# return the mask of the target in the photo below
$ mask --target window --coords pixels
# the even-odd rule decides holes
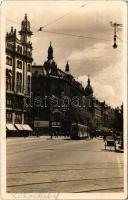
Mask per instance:
[[[22,47],[20,47],[20,52],[22,55]]]
[[[16,91],[19,92],[19,72],[17,72],[16,81]]]
[[[16,113],[15,118],[15,122],[21,123],[22,119],[22,114],[20,113]]]
[[[28,64],[27,67],[27,71],[30,72],[30,64]]]
[[[19,68],[19,60],[17,60],[17,68]]]
[[[31,50],[28,50],[27,52],[27,56],[30,57],[32,56]]]
[[[12,66],[13,64],[13,59],[11,57],[7,56],[6,57],[6,64]]]
[[[19,68],[22,69],[22,62],[20,60],[19,64]]]
[[[16,83],[17,81],[16,87],[16,91],[21,93],[22,91],[22,73],[17,72],[17,78]]]
[[[12,58],[10,56],[9,61],[9,65],[13,66],[12,65]]]
[[[12,105],[12,100],[10,96],[8,97],[7,97],[6,101],[6,105],[9,107],[13,106]]]
[[[17,47],[17,52],[19,52],[19,44]]]
[[[20,72],[19,79],[19,91],[22,92],[22,74]]]
[[[10,57],[6,56],[6,64],[9,65],[9,58]]]
[[[12,71],[7,69],[6,70],[6,90],[7,90],[11,91],[12,89]]]
[[[8,77],[9,71],[10,70],[6,69],[6,90],[8,90]]]
[[[22,54],[22,47],[18,45],[17,48],[17,52],[21,54]]]
[[[17,68],[22,69],[22,61],[17,60]]]
[[[27,76],[27,93],[30,94],[30,76]]]
[[[7,122],[12,122],[12,113],[8,111],[6,113],[6,118]]]

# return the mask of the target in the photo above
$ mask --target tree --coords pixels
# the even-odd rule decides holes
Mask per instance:
[[[121,107],[122,108],[117,107],[115,110],[115,119],[113,125],[113,126],[115,130],[123,132],[123,108]]]

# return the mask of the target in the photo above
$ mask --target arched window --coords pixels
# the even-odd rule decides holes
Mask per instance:
[[[19,68],[22,69],[22,62],[20,60]]]
[[[20,72],[19,77],[19,91],[22,92],[22,74]]]
[[[20,52],[22,55],[22,47],[20,47]]]
[[[10,57],[6,56],[6,64],[9,65],[9,58]]]
[[[19,52],[19,45],[17,45],[17,52]]]
[[[19,92],[19,72],[17,72],[16,81],[16,91]]]
[[[12,72],[13,71],[9,70],[8,79],[8,87],[11,92],[12,89]]]
[[[17,68],[19,68],[19,60],[17,60]]]
[[[12,67],[12,58],[9,58],[9,63]]]
[[[17,68],[23,69],[22,68],[22,61],[17,60]]]
[[[12,101],[11,96],[8,96],[6,99],[6,105],[9,107],[13,106],[12,105]]]
[[[8,68],[7,70],[6,68],[6,90],[8,90],[8,82],[9,82],[8,80],[9,76],[8,78],[9,72]]]
[[[12,88],[12,71],[7,69],[6,70],[6,90],[10,90],[11,92]]]
[[[9,111],[7,111],[6,114],[6,118],[7,122],[12,122],[12,113]]]
[[[29,95],[30,93],[30,76],[27,76],[27,89]]]
[[[30,72],[30,64],[28,64],[27,67],[27,71]]]

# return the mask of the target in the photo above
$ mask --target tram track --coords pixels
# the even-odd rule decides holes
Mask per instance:
[[[24,143],[17,145],[11,146],[8,142],[7,147],[7,192],[45,192],[49,191],[54,192],[58,191],[63,192],[72,192],[72,191],[76,193],[105,191],[108,192],[114,190],[118,192],[122,191],[123,185],[123,167],[124,169],[123,157],[121,154],[117,154],[112,152],[108,152],[102,151],[102,143],[97,140],[91,141],[87,143],[83,141],[57,140],[42,140],[41,143],[37,141],[30,142],[30,144]]]
[[[108,190],[114,192],[111,190],[122,190],[125,188],[123,187],[113,187],[109,188],[104,188],[96,189],[86,190],[82,190],[75,192],[70,192],[73,193],[82,193],[91,192],[95,192],[108,191]]]
[[[19,153],[22,153],[30,150],[34,150],[37,149],[37,144],[35,144],[33,148],[28,148],[24,150],[17,151],[10,153],[6,153],[9,155],[7,156],[12,155]],[[61,142],[59,141],[61,140],[57,141],[58,142],[51,145],[44,146],[38,147],[38,150],[41,149],[45,150],[45,148],[54,146],[59,145],[65,144],[69,143],[69,141],[65,142]]]
[[[87,164],[79,163],[72,163],[74,164],[66,163],[68,164],[62,163],[64,164],[47,164],[33,165],[20,165],[20,167],[35,167],[46,166],[50,167],[49,166],[53,167],[54,166],[70,166],[75,165],[80,166],[78,165],[83,166],[87,166]],[[107,162],[109,164],[118,165],[122,165],[123,167],[123,163],[121,162],[119,163]],[[97,164],[97,162],[92,162],[88,165],[93,164]],[[14,168],[14,166],[8,166],[8,168]],[[102,164],[104,164],[104,162],[100,162],[100,166]]]
[[[109,169],[114,170],[123,169],[123,167],[114,168],[110,167],[112,168],[108,167],[110,168],[91,168],[81,169],[83,168],[77,169],[79,168],[74,169],[70,168],[71,169],[56,169],[52,170],[54,169],[50,170],[42,170],[28,171],[15,172],[11,172],[7,174],[17,174],[32,173],[45,173],[43,172],[47,173],[52,172],[56,172],[71,171],[76,171],[74,170],[78,171],[82,171],[83,169],[83,171],[92,170],[102,170],[100,169],[107,170]]]
[[[116,179],[123,179],[123,177],[102,177],[98,178],[92,178],[78,179],[73,179],[65,180],[51,181],[40,182],[30,183],[19,184],[9,185],[6,187],[19,187],[33,185],[38,185],[51,184],[60,183],[71,182],[75,182],[79,181],[77,182],[84,181],[92,181],[101,180]]]

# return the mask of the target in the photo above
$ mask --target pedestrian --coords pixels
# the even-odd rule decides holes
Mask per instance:
[[[51,140],[53,136],[53,135],[52,131],[51,134]]]
[[[105,131],[104,134],[103,139],[105,143],[106,137],[107,137]]]
[[[115,142],[116,140],[116,133],[113,133],[113,138]]]
[[[53,138],[53,131],[52,130],[50,131],[51,139]]]
[[[36,131],[36,137],[39,137],[39,130],[37,126]]]

